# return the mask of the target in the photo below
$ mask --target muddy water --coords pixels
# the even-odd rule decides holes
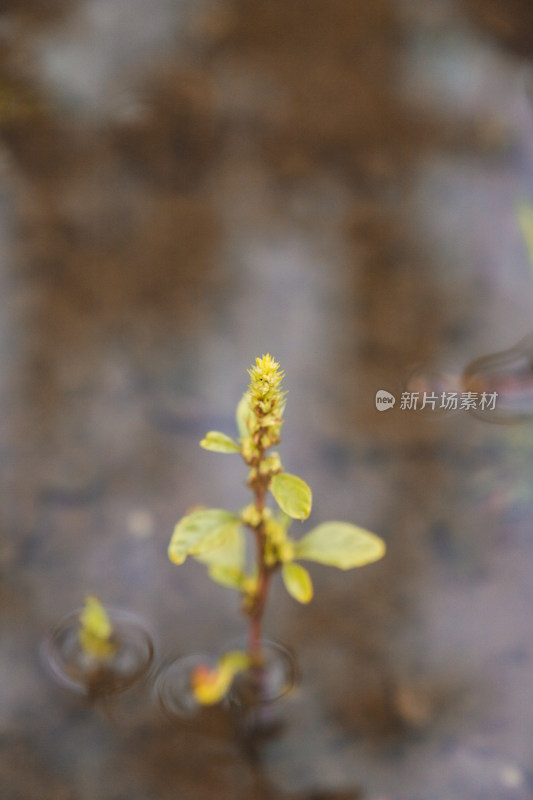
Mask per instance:
[[[499,49],[498,27],[443,2],[278,1],[176,2],[8,0],[0,13],[0,478],[1,482],[0,795],[7,800],[140,800],[146,798],[319,798],[521,800],[532,797],[531,487],[533,436],[529,422],[499,425],[463,410],[442,414],[401,409],[399,396],[408,386],[462,386],[461,377],[474,360],[513,348],[530,331],[533,284],[515,213],[517,200],[531,196],[533,133],[528,63]],[[90,593],[143,616],[156,642],[156,668],[177,656],[215,651],[243,631],[232,592],[210,585],[198,564],[173,567],[165,555],[175,519],[194,503],[237,507],[246,500],[241,465],[200,451],[196,442],[207,429],[233,430],[233,411],[255,354],[274,352],[287,372],[290,393],[282,455],[287,468],[306,477],[316,493],[312,520],[351,519],[382,534],[390,547],[385,561],[352,574],[312,568],[316,599],[300,608],[277,585],[266,623],[268,636],[291,645],[298,654],[303,683],[285,704],[286,731],[251,757],[226,717],[215,712],[191,724],[162,715],[147,683],[94,708],[53,684],[39,660],[39,645],[47,630]],[[522,358],[510,385],[522,417],[531,381],[529,360]],[[395,409],[378,413],[373,399],[380,388],[397,396]],[[484,369],[483,387],[504,392],[510,383]]]

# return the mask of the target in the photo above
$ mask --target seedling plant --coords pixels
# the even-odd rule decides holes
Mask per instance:
[[[243,612],[248,622],[247,647],[245,651],[233,650],[225,654],[213,668],[203,664],[193,671],[191,688],[198,703],[204,705],[216,704],[227,694],[236,675],[244,670],[259,673],[264,665],[263,622],[273,576],[280,571],[287,592],[300,603],[309,603],[313,596],[313,584],[309,573],[300,561],[311,561],[345,570],[375,562],[385,554],[385,545],[381,538],[349,522],[330,521],[320,524],[300,538],[292,538],[288,531],[293,520],[305,520],[311,515],[312,491],[304,479],[285,471],[276,448],[280,444],[286,400],[282,385],[284,374],[277,362],[268,354],[257,359],[249,371],[250,383],[237,406],[236,417],[238,438],[234,439],[222,432],[209,431],[200,443],[201,448],[221,454],[241,455],[248,471],[247,485],[252,494],[251,502],[238,512],[217,508],[197,508],[182,518],[175,527],[168,549],[169,559],[179,566],[190,556],[205,565],[211,580],[240,593]],[[251,566],[247,560],[246,535],[251,537],[255,555]]]

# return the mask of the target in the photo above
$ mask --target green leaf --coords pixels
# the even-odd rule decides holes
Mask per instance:
[[[294,475],[287,473],[281,473],[274,476],[271,483],[271,490],[273,495],[281,509],[289,516],[293,518],[302,520],[307,518],[310,514],[312,503],[312,493],[310,487],[300,478]]]
[[[245,561],[245,544],[243,531],[241,525],[230,523],[228,532],[221,544],[205,552],[195,555],[196,560],[207,565],[209,575],[213,581],[228,588],[237,589],[241,588],[245,579],[244,571]]]
[[[244,567],[245,548],[244,537],[241,524],[229,523],[229,528],[222,542],[218,545],[208,550],[194,555],[197,560],[211,567],[223,568],[238,571],[242,571]]]
[[[229,567],[213,565],[209,567],[208,570],[209,577],[215,582],[227,588],[241,590],[245,579],[243,572]]]
[[[285,586],[290,595],[299,602],[304,604],[309,603],[313,596],[313,587],[310,575],[306,569],[300,565],[291,562],[283,563],[282,575]]]
[[[386,548],[382,539],[370,532],[349,523],[341,522],[326,522],[316,527],[295,544],[295,558],[312,561],[344,569],[363,566],[378,560],[384,555]]]
[[[169,559],[176,564],[182,564],[188,555],[201,555],[223,543],[232,533],[236,526],[240,526],[240,519],[230,512],[220,509],[203,509],[192,513],[182,518],[175,528],[169,545],[168,552]]]
[[[252,413],[250,407],[250,397],[249,392],[245,392],[238,403],[236,411],[236,422],[239,435],[241,439],[246,438],[250,435],[249,432],[247,422]]]
[[[278,522],[286,532],[287,532],[292,524],[292,518],[280,509],[275,515],[275,517]]]
[[[200,445],[203,448],[210,451],[222,453],[235,453],[240,452],[240,446],[232,439],[223,433],[216,431],[211,431],[206,434],[205,438],[201,440]]]

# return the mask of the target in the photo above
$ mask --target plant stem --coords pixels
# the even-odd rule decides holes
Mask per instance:
[[[254,495],[254,505],[260,516],[258,524],[253,527],[256,547],[257,579],[257,585],[249,613],[250,622],[249,629],[249,654],[252,666],[259,669],[263,666],[264,659],[261,641],[262,635],[262,625],[268,594],[271,576],[273,568],[267,565],[265,558],[266,535],[264,518],[265,504],[265,498],[271,478],[269,475],[261,476],[260,467],[264,458],[264,449],[260,448],[255,465],[257,472],[257,476],[251,484]]]
[[[249,638],[249,654],[253,667],[261,667],[263,664],[263,656],[261,640],[262,636],[262,624],[270,580],[270,571],[263,570],[259,577],[257,591],[253,611],[250,617]]]

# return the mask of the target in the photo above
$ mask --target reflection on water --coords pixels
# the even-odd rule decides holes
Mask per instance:
[[[482,356],[469,363],[460,374],[458,370],[421,365],[414,368],[402,386],[402,391],[416,399],[410,400],[410,409],[433,417],[460,410],[467,411],[485,422],[508,424],[531,421],[533,417],[533,334],[530,334],[517,344],[507,350]]]
[[[463,376],[464,390],[473,392],[479,395],[497,393],[497,401],[494,409],[484,411],[480,409],[472,411],[475,415],[486,421],[498,423],[506,423],[523,422],[533,420],[533,333],[516,345],[504,351],[480,357],[466,367]]]
[[[293,690],[297,682],[298,672],[294,656],[287,648],[275,642],[263,640],[265,662],[261,672],[260,695],[257,699],[257,687],[254,682],[254,676],[247,673],[238,674],[220,707],[227,709],[233,707],[243,719],[248,718],[258,704],[263,706],[266,712],[286,695]],[[200,705],[193,692],[193,678],[195,670],[199,667],[207,667],[213,670],[218,664],[218,657],[204,654],[192,654],[174,660],[166,664],[160,669],[154,684],[154,692],[162,712],[171,719],[190,719],[205,709]],[[237,649],[243,650],[246,646],[246,638],[240,637],[224,646],[221,654]]]

